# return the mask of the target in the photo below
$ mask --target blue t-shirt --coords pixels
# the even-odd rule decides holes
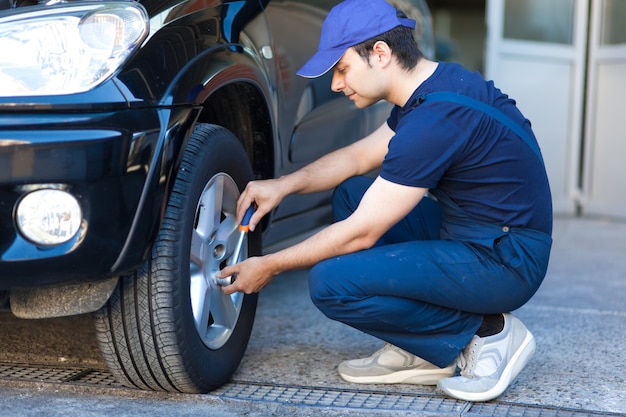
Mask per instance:
[[[419,102],[418,96],[437,91],[456,92],[479,100],[497,108],[522,126],[532,135],[530,124],[518,110],[514,101],[477,73],[471,73],[458,64],[440,63],[435,72],[419,86],[404,107],[395,106],[387,122],[395,134],[390,142],[380,175],[385,179],[399,184],[440,190],[455,202],[471,218],[477,222],[513,227],[525,227],[552,234],[552,208],[551,195],[545,168],[533,150],[518,136],[505,126],[479,110],[447,101]]]

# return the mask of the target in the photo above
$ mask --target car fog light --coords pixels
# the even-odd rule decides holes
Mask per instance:
[[[18,228],[24,237],[36,244],[49,246],[62,244],[72,239],[79,230],[82,220],[82,213],[77,200],[70,194],[62,190],[50,189],[44,189],[31,192],[21,199],[16,209]]]

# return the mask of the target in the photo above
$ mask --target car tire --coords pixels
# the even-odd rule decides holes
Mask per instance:
[[[148,261],[134,273],[121,277],[116,289],[105,306],[94,314],[97,338],[104,360],[117,381],[126,386],[158,391],[192,393],[205,393],[227,382],[241,361],[250,336],[257,304],[257,294],[236,293],[230,296],[224,295],[214,281],[213,274],[227,263],[235,263],[232,254],[239,233],[236,215],[236,202],[240,192],[253,175],[245,150],[237,138],[226,129],[214,125],[200,124],[195,128],[188,144],[167,205],[162,225]],[[238,259],[259,254],[261,245],[259,233],[250,233]]]

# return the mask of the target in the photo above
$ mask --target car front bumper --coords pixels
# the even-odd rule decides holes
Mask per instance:
[[[171,109],[128,109],[113,112],[70,114],[41,113],[33,114],[0,113],[0,289],[22,288],[98,279],[135,267],[146,257],[150,243],[156,234],[168,179],[174,163],[175,150],[180,144],[180,123],[170,126],[163,112],[171,116]],[[82,227],[71,240],[61,245],[44,247],[36,245],[21,235],[16,225],[16,203],[30,190],[51,187],[61,187],[72,194],[78,201],[83,214]]]

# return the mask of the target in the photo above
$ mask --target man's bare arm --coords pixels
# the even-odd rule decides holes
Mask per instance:
[[[297,193],[302,194],[311,193],[333,189],[343,181],[353,176],[365,174],[377,168],[381,165],[394,132],[385,123],[368,136],[354,143],[322,157],[308,165],[294,172],[276,179],[249,182],[238,202],[238,215],[240,220],[247,208],[254,203],[257,207],[255,212],[250,221],[250,229],[254,229],[263,216],[273,209],[288,195]]]
[[[260,257],[251,258],[231,267],[227,267],[221,273],[221,277],[236,273],[238,277],[234,284],[222,289],[228,294],[238,291],[249,293],[258,292],[278,274],[288,270],[307,268],[323,260],[369,248],[390,228],[403,218],[416,206],[426,193],[426,189],[399,185],[378,177],[365,194],[359,206],[351,216],[344,220],[331,225],[303,242],[278,252]]]

